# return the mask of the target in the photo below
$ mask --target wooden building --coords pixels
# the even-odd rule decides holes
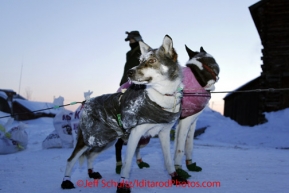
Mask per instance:
[[[250,12],[261,40],[263,46],[261,58],[263,62],[261,66],[262,70],[261,75],[252,81],[249,82],[237,90],[277,88],[275,89],[285,88],[289,88],[289,0],[262,0],[249,7]],[[252,126],[258,124],[264,123],[266,121],[263,114],[265,112],[277,111],[289,107],[289,91],[275,91],[273,92],[247,93],[235,93],[227,95],[224,99],[225,100],[224,115],[233,119],[242,125],[248,125]]]

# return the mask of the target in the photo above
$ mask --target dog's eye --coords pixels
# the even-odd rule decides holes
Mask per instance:
[[[154,59],[150,59],[148,62],[148,63],[152,63],[151,64],[156,62],[158,60]]]

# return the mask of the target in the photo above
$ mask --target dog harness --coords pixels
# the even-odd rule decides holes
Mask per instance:
[[[180,115],[180,111],[176,113],[166,111],[160,106],[149,98],[145,89],[136,89],[133,87],[138,87],[138,85],[132,85],[123,95],[121,99],[122,100],[121,105],[121,113],[123,125],[124,129],[131,129],[136,126],[147,123],[157,124],[160,123],[174,123],[178,119]]]
[[[184,85],[182,103],[182,108],[181,119],[183,119],[199,112],[206,106],[209,101],[211,97],[211,93],[207,91],[199,84],[194,75],[189,67],[182,67],[183,75],[183,83]]]
[[[179,117],[181,112],[173,113],[165,111],[164,109],[150,99],[147,94],[145,88],[137,89],[132,86],[124,93],[120,93],[108,94],[93,98],[87,101],[86,102],[83,108],[79,127],[82,131],[83,137],[85,144],[91,147],[102,147],[112,142],[119,137],[123,137],[124,133],[129,133],[131,129],[139,125],[147,123],[155,124],[166,123],[174,123]],[[118,114],[121,114],[121,127],[118,121]]]
[[[187,117],[197,113],[204,109],[205,107],[208,103],[211,97],[211,96],[210,92],[206,91],[199,83],[195,77],[190,67],[182,67],[183,77],[183,86],[184,84],[182,103],[182,109],[180,118],[183,119]],[[120,93],[123,89],[127,89],[131,84],[128,82],[124,83],[126,84],[121,85],[121,87],[116,91]]]

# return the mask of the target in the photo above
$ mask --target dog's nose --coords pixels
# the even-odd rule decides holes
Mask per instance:
[[[129,77],[133,77],[135,73],[135,70],[134,69],[130,69],[129,71],[128,69],[127,76]]]

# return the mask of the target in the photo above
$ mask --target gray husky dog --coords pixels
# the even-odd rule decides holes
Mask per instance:
[[[172,39],[166,34],[159,49],[153,49],[143,42],[139,42],[141,51],[140,63],[139,66],[132,68],[128,73],[129,80],[136,86],[129,87],[124,93],[107,94],[98,97],[92,98],[85,103],[82,111],[78,134],[77,142],[72,154],[68,159],[64,178],[61,187],[64,189],[70,189],[75,187],[70,180],[72,168],[77,160],[82,157],[86,157],[88,169],[89,177],[100,180],[101,176],[98,172],[93,172],[93,162],[97,155],[115,143],[118,138],[121,138],[127,142],[127,149],[125,161],[122,167],[120,182],[116,192],[130,192],[129,181],[129,177],[132,159],[141,136],[153,136],[158,135],[160,140],[165,162],[166,169],[171,176],[173,181],[185,182],[187,181],[177,174],[172,160],[170,156],[170,130],[180,116],[181,112],[180,109],[182,93],[182,70],[177,60],[177,54],[174,48]]]
[[[198,172],[203,169],[195,163],[197,162],[192,162],[192,158],[193,142],[197,119],[208,103],[211,97],[210,91],[215,90],[215,83],[218,82],[220,69],[218,64],[213,56],[208,53],[201,47],[199,52],[197,51],[193,51],[185,45],[189,58],[185,67],[182,67],[183,77],[182,83],[184,87],[183,89],[182,106],[182,110],[180,118],[176,125],[175,140],[175,147],[174,162],[177,173],[184,178],[188,179],[191,175],[189,173],[182,169],[182,159],[185,154],[186,158],[186,166],[189,171],[194,171]],[[136,148],[136,153],[137,163],[140,168],[145,167],[149,167],[148,163],[142,161],[140,151],[140,147],[142,147],[148,143],[150,138],[148,137],[143,137],[140,141],[141,146]],[[116,150],[116,157],[120,162],[115,168],[120,170],[119,165],[121,165],[121,150],[123,144],[119,142],[115,144]],[[130,84],[126,83],[118,89],[128,88]]]

